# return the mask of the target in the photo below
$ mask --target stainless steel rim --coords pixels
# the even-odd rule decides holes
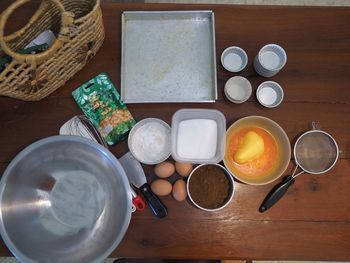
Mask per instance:
[[[45,144],[55,142],[61,141],[63,136],[67,141],[77,142],[85,143],[101,152],[113,163],[122,171],[123,171],[121,176],[125,178],[122,181],[126,190],[130,188],[127,177],[122,167],[112,153],[102,146],[88,139],[77,136],[67,135],[59,135],[42,139],[31,144],[15,156],[6,169],[0,181],[0,204],[1,204],[8,176],[9,176],[10,172],[19,161],[29,153],[33,150]],[[17,248],[8,235],[5,229],[2,212],[2,209],[0,209],[0,234],[3,239],[5,244],[12,253],[19,261],[27,263],[35,263],[37,262],[28,258],[19,250]],[[129,202],[130,212],[125,215],[126,219],[121,227],[121,233],[111,246],[107,250],[94,260],[90,263],[98,263],[102,261],[110,255],[115,249],[121,241],[125,234],[128,228],[131,218],[131,203],[132,205],[131,195],[127,195],[128,201]]]
[[[188,178],[186,188],[188,195],[189,198],[192,203],[193,204],[198,208],[205,211],[211,212],[215,212],[221,210],[227,206],[232,200],[235,192],[235,181],[233,178],[233,177],[229,171],[223,166],[219,164],[216,164],[206,163],[204,164],[198,165],[197,167],[193,169]],[[232,194],[224,205],[218,208],[214,209],[210,209],[199,206],[192,198],[190,194],[189,187],[189,182],[194,172],[201,167],[206,165],[214,165],[220,167],[227,175],[231,183],[232,187]]]
[[[276,74],[286,65],[287,61],[287,55],[284,49],[280,46],[276,44],[269,44],[265,45],[260,49],[257,57],[258,59],[259,64],[263,67],[262,68],[272,73]],[[285,61],[284,62],[281,66],[277,68],[272,70],[270,69],[265,68],[261,62],[261,58],[260,60],[261,54],[262,52],[265,47],[267,47],[268,46],[272,46],[278,49],[283,53],[285,57]]]
[[[327,172],[333,168],[337,161],[339,157],[339,148],[334,138],[328,133],[324,131],[320,130],[312,130],[308,131],[299,136],[294,146],[293,152],[295,163],[304,171],[310,174],[322,174]],[[329,137],[333,142],[336,148],[336,157],[334,161],[330,167],[323,171],[319,172],[312,172],[307,169],[304,168],[298,161],[296,157],[296,147],[300,140],[305,136],[311,133],[322,133]]]

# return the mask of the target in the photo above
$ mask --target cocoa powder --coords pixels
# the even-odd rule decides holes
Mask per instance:
[[[191,197],[195,203],[204,208],[211,209],[215,209],[220,207],[226,200],[229,194],[230,190],[230,183],[226,173],[219,167],[215,165],[204,165],[194,171],[189,181],[189,190]]]

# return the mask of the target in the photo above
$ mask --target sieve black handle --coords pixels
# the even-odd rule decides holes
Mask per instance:
[[[277,201],[281,199],[283,195],[287,192],[288,188],[294,183],[294,177],[292,176],[285,176],[280,183],[275,186],[268,194],[265,198],[261,205],[259,209],[260,212],[264,212],[273,206]]]

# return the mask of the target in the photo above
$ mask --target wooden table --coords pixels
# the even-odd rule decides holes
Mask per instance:
[[[71,117],[81,113],[71,96],[71,91],[100,72],[107,72],[119,90],[120,72],[121,12],[125,10],[165,10],[214,9],[216,21],[216,40],[219,100],[214,104],[143,104],[129,105],[130,110],[137,120],[149,117],[161,118],[169,123],[174,112],[183,107],[203,107],[221,110],[226,116],[228,126],[239,118],[250,115],[261,115],[273,119],[285,129],[291,142],[302,132],[308,130],[310,121],[319,121],[323,129],[335,137],[341,149],[339,162],[331,171],[323,175],[304,175],[299,177],[288,193],[275,207],[263,214],[258,212],[258,206],[274,184],[257,187],[238,183],[233,201],[226,209],[216,213],[207,213],[194,208],[188,202],[178,203],[169,196],[162,199],[169,211],[168,217],[161,220],[155,218],[149,210],[133,215],[128,231],[122,243],[111,255],[116,257],[192,258],[303,260],[350,260],[350,103],[350,8],[273,7],[209,5],[131,4],[109,4],[103,6],[106,37],[103,47],[92,61],[63,87],[41,102],[27,102],[1,97],[0,102],[0,171],[4,170],[15,154],[31,143],[41,138],[57,134],[60,126]],[[277,43],[284,47],[288,55],[287,65],[278,75],[272,78],[283,86],[285,93],[285,101],[277,109],[266,109],[258,104],[255,96],[242,105],[235,105],[225,99],[223,89],[226,79],[235,75],[224,70],[220,63],[220,54],[227,46],[236,45],[245,49],[249,57],[248,67],[239,74],[251,80],[254,93],[259,83],[265,80],[254,72],[252,62],[259,49],[266,43]],[[118,157],[127,151],[127,144],[123,142],[109,149]],[[11,255],[1,243],[0,256]],[[145,167],[148,172],[148,179],[152,180],[152,167]],[[285,173],[292,173],[292,163]],[[6,6],[1,0],[0,11]],[[16,27],[17,22],[8,26]],[[19,15],[18,22],[24,19]],[[21,13],[27,13],[29,8]]]

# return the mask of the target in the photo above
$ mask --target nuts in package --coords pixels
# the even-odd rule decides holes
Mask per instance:
[[[129,111],[126,106],[121,100],[119,94],[111,81],[105,73],[101,73],[72,92],[72,95],[77,103],[84,113],[99,131],[106,142],[110,145],[112,145],[123,140],[127,137],[129,132],[136,122]]]

